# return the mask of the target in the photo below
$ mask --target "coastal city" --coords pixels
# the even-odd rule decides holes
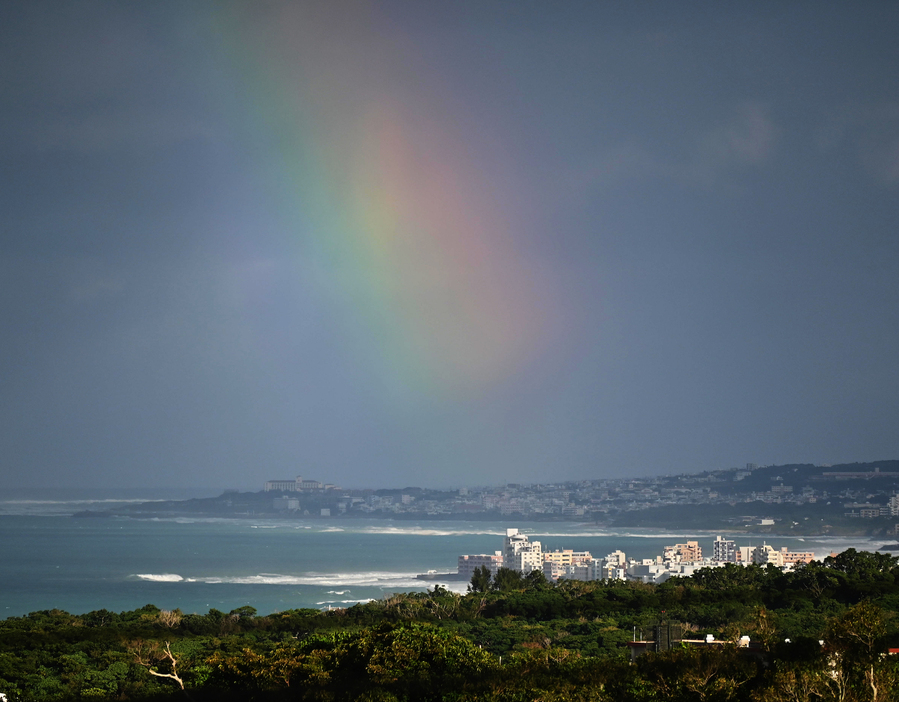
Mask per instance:
[[[266,482],[263,493],[271,497],[265,508],[281,514],[320,517],[351,516],[379,516],[395,518],[438,518],[500,519],[512,516],[529,520],[579,520],[614,526],[669,526],[675,524],[700,528],[741,528],[758,532],[819,534],[854,533],[896,535],[899,518],[899,461],[887,461],[874,464],[760,466],[750,463],[742,467],[676,475],[526,485],[513,483],[488,487],[461,487],[450,491],[413,487],[399,489],[351,490],[301,477]],[[701,504],[702,510],[691,509]]]
[[[757,466],[751,463],[741,467],[684,474],[532,484],[510,483],[492,486],[466,486],[439,489],[414,486],[398,488],[346,488],[303,476],[267,481],[258,492],[227,489],[216,497],[134,503],[99,512],[87,510],[75,516],[208,516],[238,518],[319,519],[368,519],[446,521],[576,522],[612,529],[681,529],[736,534],[799,536],[867,536],[890,540],[899,535],[899,460],[826,466],[804,465]]]
[[[507,528],[502,549],[491,554],[459,555],[457,574],[447,574],[458,580],[471,580],[477,570],[486,569],[493,577],[501,567],[526,575],[538,570],[549,580],[636,580],[646,583],[660,583],[674,576],[689,576],[699,569],[721,567],[729,563],[747,565],[773,566],[786,571],[798,564],[815,561],[815,552],[791,552],[785,546],[778,549],[766,543],[756,546],[742,546],[719,535],[715,538],[711,555],[704,557],[699,541],[691,540],[665,547],[662,554],[653,559],[628,559],[625,553],[618,550],[597,559],[588,551],[574,551],[570,549],[543,550],[541,542],[531,540],[517,528]],[[432,573],[424,575],[421,579],[435,579],[442,577]]]

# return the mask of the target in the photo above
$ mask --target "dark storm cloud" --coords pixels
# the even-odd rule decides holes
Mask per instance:
[[[0,436],[4,485],[66,484],[260,486],[265,479],[299,474],[349,485],[448,484],[547,480],[724,467],[743,463],[863,461],[897,457],[899,248],[895,227],[899,214],[899,48],[893,35],[899,11],[892,4],[682,5],[447,3],[281,3],[212,4],[9,3],[0,10],[0,212]],[[312,216],[325,200],[346,203],[357,172],[339,168],[335,153],[351,161],[362,142],[353,130],[377,114],[389,125],[400,107],[409,162],[446,163],[441,187],[484,196],[461,201],[470,223],[509,226],[509,240],[446,242],[445,256],[397,280],[375,280],[341,231]],[[451,313],[460,302],[456,279],[484,285],[498,340],[509,343],[508,368],[483,382],[452,385],[460,371],[427,366],[433,386],[410,381],[390,356],[392,334],[406,333],[413,349],[471,331]],[[391,327],[385,310],[363,311],[366,295],[415,289],[428,330]],[[512,284],[534,312],[524,335]],[[474,366],[483,360],[460,344],[455,356]],[[395,202],[442,190],[390,193]],[[377,260],[381,240],[364,253]]]

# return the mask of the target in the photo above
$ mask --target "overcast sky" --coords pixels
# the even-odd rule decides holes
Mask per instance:
[[[265,479],[301,476],[350,487],[460,486],[677,473],[757,463],[838,463],[899,457],[899,2],[330,2],[5,2],[0,12],[0,487],[64,486],[261,488]]]

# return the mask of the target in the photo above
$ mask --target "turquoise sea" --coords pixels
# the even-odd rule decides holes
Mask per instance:
[[[0,618],[56,608],[79,614],[102,608],[115,611],[133,610],[151,602],[160,607],[204,614],[212,607],[226,612],[246,604],[257,608],[261,614],[301,607],[345,607],[400,591],[423,590],[433,585],[414,578],[418,573],[455,571],[458,555],[499,551],[506,527],[516,527],[548,548],[571,548],[602,556],[618,548],[633,558],[653,558],[666,545],[694,537],[710,552],[714,534],[663,533],[646,531],[612,532],[587,524],[566,523],[352,520],[185,519],[73,518],[70,514],[83,509],[99,509],[115,503],[88,500],[47,502],[0,499]],[[849,547],[874,550],[882,543],[859,539],[806,539],[768,537],[768,543],[797,550],[814,550],[821,557]],[[760,537],[735,536],[739,545],[759,544]],[[466,582],[444,582],[450,588],[464,593]]]

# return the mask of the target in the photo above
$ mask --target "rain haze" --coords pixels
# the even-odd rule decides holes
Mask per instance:
[[[333,2],[4,3],[0,9],[0,398],[0,487],[219,487],[260,490],[265,479],[304,477],[347,487],[460,486],[677,473],[756,463],[838,463],[899,458],[899,3]]]

